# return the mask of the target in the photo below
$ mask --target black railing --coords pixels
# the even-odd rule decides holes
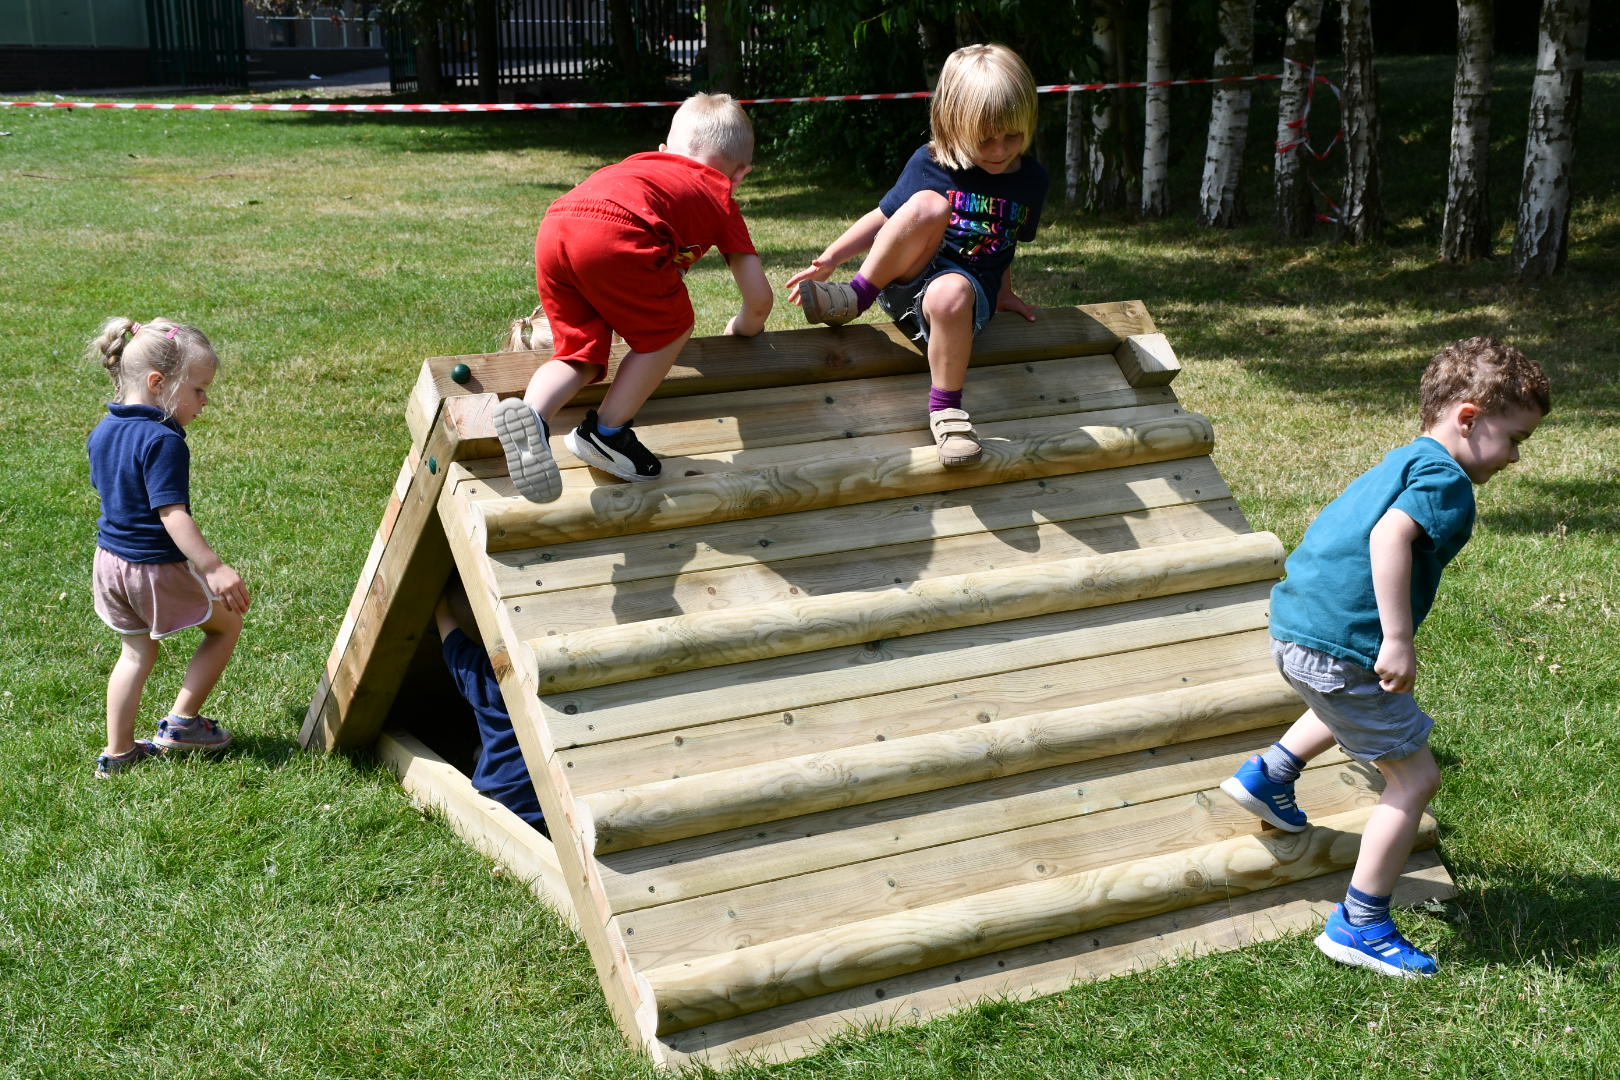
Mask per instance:
[[[147,0],[149,39],[149,79],[155,84],[171,83],[191,87],[245,88],[247,84],[244,7],[240,0]]]

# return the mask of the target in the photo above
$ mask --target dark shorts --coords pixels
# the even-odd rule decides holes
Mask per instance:
[[[929,328],[923,312],[923,296],[929,284],[943,276],[955,274],[965,277],[972,285],[975,296],[973,330],[974,336],[980,332],[991,315],[991,298],[978,278],[966,269],[943,256],[938,256],[912,281],[892,283],[880,292],[879,301],[884,311],[915,340],[926,342],[929,336]]]

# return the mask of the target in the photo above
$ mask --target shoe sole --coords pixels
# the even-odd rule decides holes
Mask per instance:
[[[1220,790],[1244,809],[1279,829],[1293,833],[1303,832],[1308,826],[1308,821],[1302,824],[1290,823],[1278,817],[1265,802],[1252,795],[1236,777],[1230,777],[1220,784]]]
[[[942,467],[949,468],[957,468],[974,465],[982,459],[983,453],[982,445],[977,445],[971,453],[947,455],[943,444],[937,446],[938,454],[938,459]],[[960,439],[950,441],[964,441]]]
[[[1314,943],[1323,954],[1336,961],[1351,966],[1361,967],[1389,977],[1418,979],[1431,977],[1433,973],[1421,972],[1394,965],[1334,940],[1324,931],[1315,938]]]
[[[648,476],[637,473],[632,464],[621,465],[613,459],[603,454],[593,446],[578,437],[576,432],[570,431],[564,438],[565,445],[576,457],[589,466],[626,481],[634,483],[649,482],[658,479],[657,475]]]
[[[154,738],[152,742],[162,751],[172,753],[211,752],[223,749],[231,744],[229,737],[223,741],[210,743],[197,743],[179,742]]]
[[[509,475],[519,493],[530,502],[547,503],[557,500],[561,492],[561,475],[537,417],[533,409],[519,399],[508,399],[498,404],[494,417],[494,426],[505,455]]]
[[[844,325],[855,317],[853,311],[840,318],[830,316],[830,306],[824,302],[826,294],[821,288],[813,287],[806,289],[801,285],[800,296],[805,317],[809,323],[832,325]]]

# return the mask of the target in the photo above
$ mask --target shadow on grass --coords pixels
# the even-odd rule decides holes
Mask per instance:
[[[1620,877],[1591,873],[1552,874],[1518,866],[1484,866],[1471,868],[1468,875],[1491,882],[1480,890],[1460,893],[1452,902],[1461,914],[1465,940],[1473,959],[1485,963],[1518,964],[1528,961],[1577,969],[1592,957],[1620,946]],[[1604,979],[1612,976],[1611,965],[1603,965]]]

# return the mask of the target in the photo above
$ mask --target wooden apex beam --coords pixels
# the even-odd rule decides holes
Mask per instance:
[[[662,1035],[783,1004],[977,956],[1148,917],[1341,870],[1353,864],[1370,810],[1362,809],[1327,818],[1297,835],[1274,831],[1231,839],[1046,881],[1038,881],[652,969],[637,976],[646,987],[637,1020],[643,1032]],[[1414,849],[1433,847],[1438,824],[1425,813]]]
[[[1267,674],[1015,717],[970,727],[860,745],[713,773],[684,776],[636,787],[594,793],[576,799],[576,820],[585,847],[600,855],[713,832],[945,788],[1102,757],[1246,731],[1292,720],[1301,712],[1299,698],[1276,674]]]
[[[565,492],[556,503],[537,505],[516,497],[481,502],[483,544],[491,553],[692,525],[790,513],[1045,476],[1114,468],[1138,463],[1203,456],[1213,447],[1213,430],[1208,420],[1199,414],[1177,412],[1113,425],[1067,427],[1059,417],[1031,433],[1028,422],[984,426],[984,456],[974,468],[948,469],[939,466],[934,446],[897,447],[862,456],[848,450],[794,461],[641,484],[617,484]]]
[[[1180,373],[1181,365],[1164,334],[1131,334],[1114,354],[1123,375],[1132,387],[1166,386]]]
[[[1271,533],[1244,534],[924,579],[901,588],[839,593],[737,608],[706,611],[531,639],[540,694],[547,695],[678,672],[1021,618],[1277,578],[1282,567],[1283,547]]]

